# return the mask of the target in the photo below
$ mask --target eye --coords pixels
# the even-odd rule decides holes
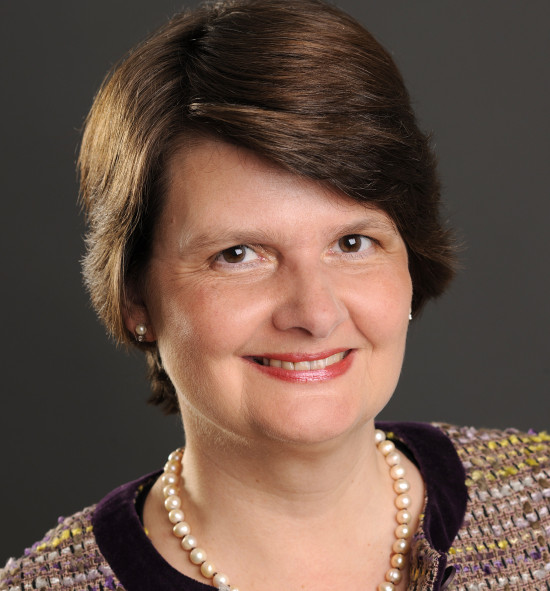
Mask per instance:
[[[367,237],[362,235],[356,234],[353,234],[344,236],[338,240],[336,249],[344,253],[357,253],[365,250],[371,247],[373,243],[373,241]]]
[[[234,264],[250,262],[258,258],[258,256],[253,249],[245,245],[236,245],[222,251],[216,256],[216,261],[223,263]]]

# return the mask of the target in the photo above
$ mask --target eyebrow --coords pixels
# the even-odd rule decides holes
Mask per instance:
[[[385,232],[398,236],[399,233],[395,224],[389,216],[382,216],[378,215],[375,217],[368,217],[349,224],[344,224],[333,229],[335,234],[345,235],[354,234],[359,234],[373,230]]]
[[[272,231],[266,231],[255,228],[245,228],[229,227],[222,230],[202,232],[195,235],[189,232],[182,236],[179,242],[179,249],[181,253],[192,254],[206,248],[210,248],[214,250],[242,244],[260,244],[269,243],[277,240],[277,234]],[[376,215],[363,218],[355,221],[330,228],[327,234],[333,236],[342,236],[354,234],[364,234],[374,230],[398,236],[399,232],[390,217]]]
[[[194,235],[185,234],[179,242],[179,249],[181,253],[192,254],[200,251],[206,248],[210,248],[214,250],[242,244],[261,244],[273,240],[273,235],[257,229],[228,228],[211,232],[205,232]]]

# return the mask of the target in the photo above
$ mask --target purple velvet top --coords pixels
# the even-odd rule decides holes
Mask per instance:
[[[395,438],[405,446],[403,450],[417,465],[423,477],[427,491],[427,502],[423,525],[427,541],[438,554],[438,575],[434,591],[444,589],[450,582],[454,574],[453,567],[446,568],[446,554],[462,523],[466,507],[467,495],[464,469],[450,440],[438,428],[422,423],[384,423],[377,423],[377,427],[394,434]],[[159,475],[153,474],[117,488],[98,504],[93,520],[94,533],[100,550],[127,591],[149,591],[156,588],[165,591],[212,591],[212,587],[191,579],[170,566],[156,550],[145,533],[135,506],[135,500],[139,486]]]

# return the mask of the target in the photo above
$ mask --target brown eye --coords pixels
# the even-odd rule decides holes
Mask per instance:
[[[224,261],[228,263],[240,263],[245,259],[246,255],[246,247],[242,245],[239,245],[226,249],[220,253]]]
[[[365,236],[359,235],[347,235],[343,237],[338,240],[338,246],[341,251],[347,253],[352,253],[360,251],[363,246],[365,246],[364,242],[368,242],[368,240]]]

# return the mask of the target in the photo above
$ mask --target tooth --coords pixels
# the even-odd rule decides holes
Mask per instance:
[[[292,362],[283,361],[280,363],[282,363],[281,367],[284,369],[290,370],[294,370],[294,363]]]
[[[338,353],[328,357],[326,360],[326,365],[328,366],[336,363],[342,359],[343,357],[343,353]]]
[[[326,366],[326,359],[319,359],[310,362],[312,371],[314,369],[324,369]]]
[[[270,364],[270,360],[267,358],[263,357],[262,360],[262,365],[267,366],[271,365]]]
[[[310,370],[311,368],[310,362],[308,361],[303,361],[299,362],[296,362],[294,365],[295,370]]]
[[[269,365],[272,367],[280,367],[282,366],[282,362],[280,360],[276,359],[269,359]]]

